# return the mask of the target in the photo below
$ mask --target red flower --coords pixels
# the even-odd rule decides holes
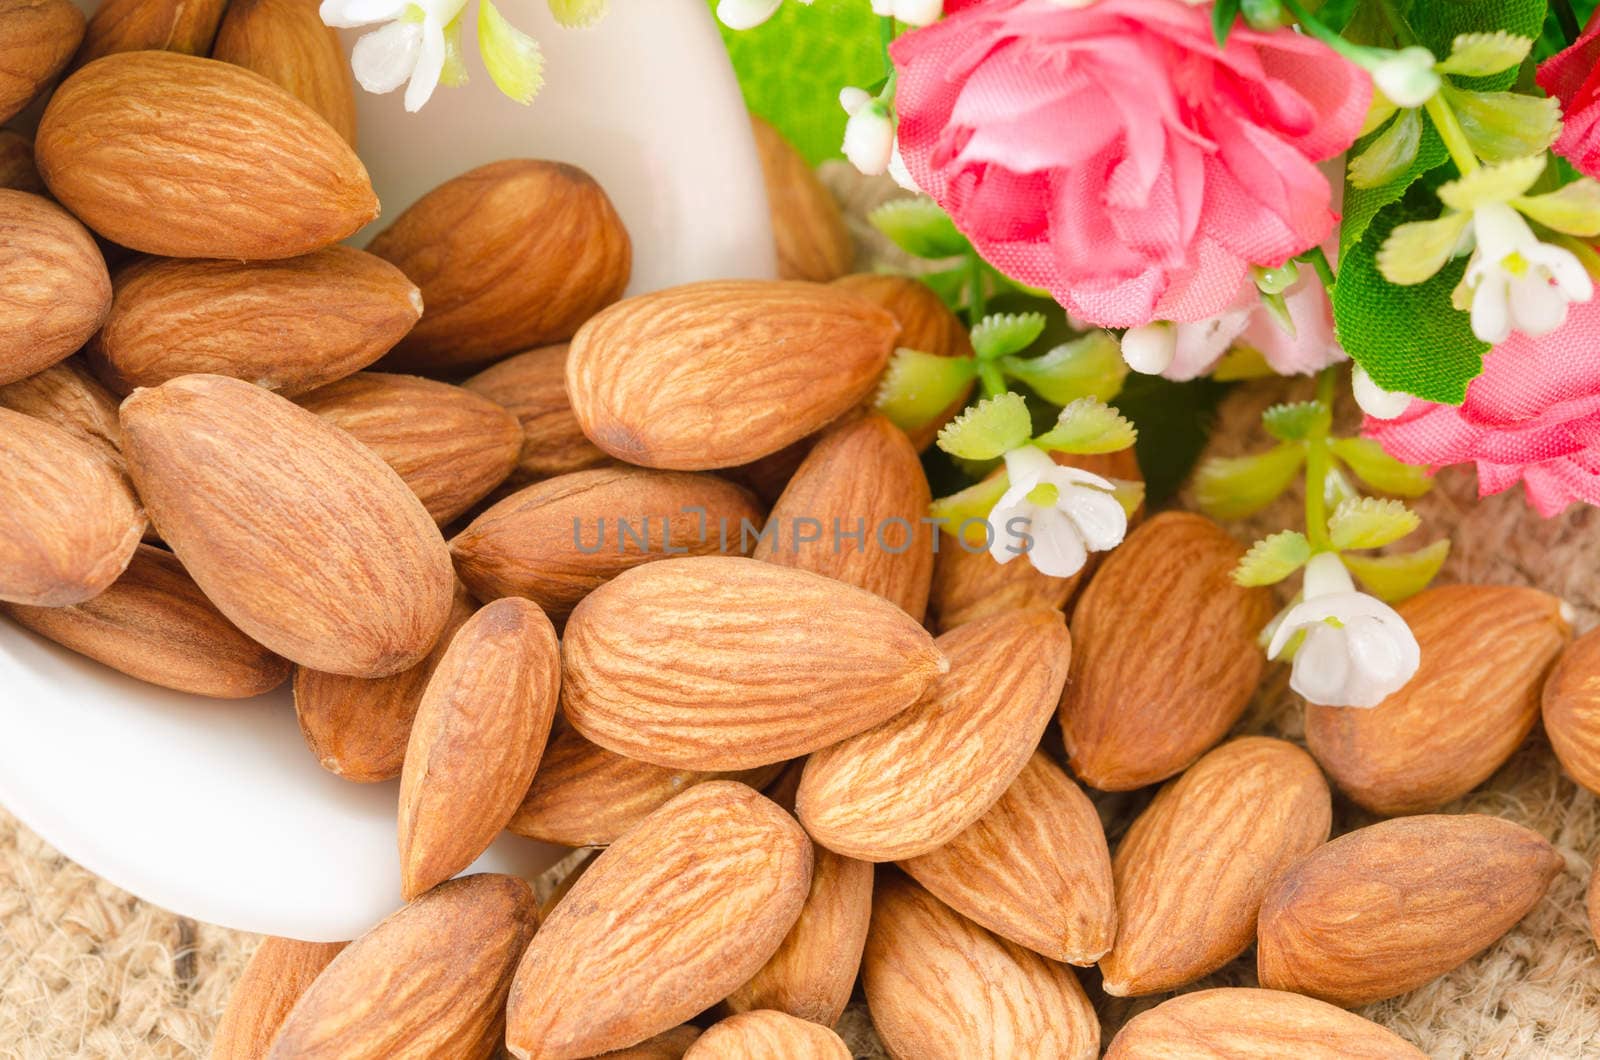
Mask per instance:
[[[1571,46],[1539,66],[1536,80],[1545,91],[1559,100],[1563,108],[1564,124],[1561,134],[1554,146],[1556,153],[1567,159],[1581,172],[1591,177],[1600,178],[1600,11],[1596,11],[1583,35]]]

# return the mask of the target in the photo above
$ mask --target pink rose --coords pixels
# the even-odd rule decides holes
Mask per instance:
[[[1322,44],[1290,30],[1264,33],[1236,26],[1225,52],[1214,43],[1208,6],[1191,6],[1180,0],[1104,0],[1079,8],[1045,0],[990,0],[953,6],[944,21],[898,38],[890,49],[898,72],[899,146],[912,176],[952,217],[988,261],[1023,283],[1046,288],[1074,315],[1104,326],[1133,327],[1155,319],[1196,322],[1220,315],[1232,305],[1253,264],[1273,268],[1327,239],[1336,221],[1329,182],[1314,164],[1348,149],[1366,117],[1372,91],[1369,76]]]
[[[1564,121],[1563,129],[1553,148],[1558,154],[1567,159],[1581,172],[1592,177],[1600,177],[1600,12],[1596,12],[1582,36],[1569,48],[1550,58],[1539,67],[1536,80],[1547,93],[1560,100]]]
[[[1575,501],[1600,503],[1600,356],[1600,299],[1573,306],[1565,326],[1537,340],[1518,333],[1487,355],[1484,373],[1469,385],[1466,400],[1460,408],[1415,400],[1396,420],[1367,419],[1363,433],[1379,442],[1390,454],[1409,463],[1434,466],[1471,462],[1477,465],[1480,495],[1499,493],[1522,481],[1529,501],[1544,517],[1554,516]]]

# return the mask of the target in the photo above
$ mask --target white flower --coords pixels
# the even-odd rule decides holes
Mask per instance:
[[[846,126],[842,149],[847,159],[864,175],[874,176],[884,173],[889,166],[895,147],[895,130],[886,104],[862,91],[857,95],[847,88],[841,91],[840,102],[850,116]]]
[[[1461,286],[1470,294],[1472,329],[1480,340],[1496,345],[1507,340],[1514,330],[1535,338],[1551,333],[1565,323],[1569,304],[1588,302],[1594,295],[1594,284],[1579,259],[1567,249],[1540,242],[1522,216],[1507,203],[1489,202],[1476,206],[1471,222],[1477,246]]]
[[[1277,658],[1297,632],[1306,631],[1305,640],[1294,657],[1290,686],[1313,704],[1338,707],[1374,707],[1409,682],[1420,664],[1420,647],[1404,619],[1392,608],[1372,596],[1356,591],[1343,563],[1335,553],[1320,553],[1309,562],[1304,576],[1304,600],[1287,611],[1279,621],[1267,651],[1268,658]]]
[[[902,189],[920,194],[921,190],[916,184],[900,152],[897,136],[892,149],[887,172]]]
[[[782,0],[719,0],[716,13],[719,20],[733,30],[744,30],[756,27],[771,18],[781,6]],[[813,0],[799,0],[809,5]]]
[[[1387,53],[1369,68],[1377,88],[1392,102],[1403,109],[1421,107],[1437,93],[1442,85],[1442,79],[1435,68],[1436,58],[1428,48],[1413,46],[1394,52]]]
[[[1409,394],[1383,390],[1371,378],[1364,368],[1357,364],[1352,367],[1352,388],[1356,401],[1365,414],[1376,419],[1394,419],[1406,411],[1413,399]]]
[[[874,13],[883,17],[891,17],[909,25],[920,27],[931,24],[939,18],[942,12],[943,0],[871,0],[871,6]]]
[[[388,23],[359,39],[352,51],[352,72],[365,90],[375,93],[387,93],[408,82],[404,105],[408,111],[417,111],[429,100],[445,67],[447,52],[445,31],[465,7],[465,0],[322,0],[319,17],[328,26],[346,28]]]
[[[1001,565],[1024,553],[1035,568],[1051,577],[1070,577],[1084,566],[1089,551],[1108,551],[1122,542],[1127,530],[1127,513],[1113,494],[1114,484],[1100,476],[1074,468],[1057,465],[1046,452],[1030,444],[1006,453],[1009,487],[988,516],[992,529],[991,556]],[[1025,533],[1032,538],[1031,543],[1021,537]]]

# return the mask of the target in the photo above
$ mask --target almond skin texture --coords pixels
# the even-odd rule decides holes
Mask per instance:
[[[428,683],[413,724],[401,780],[399,832],[403,895],[409,900],[466,868],[486,849],[514,813],[538,766],[558,702],[560,671],[558,642],[552,624],[533,602],[510,597],[485,606],[459,629]]]
[[[1224,736],[1244,711],[1260,680],[1264,659],[1255,639],[1273,614],[1272,596],[1266,589],[1238,587],[1231,575],[1244,549],[1216,524],[1196,514],[1172,512],[1159,514],[1133,532],[1102,564],[1073,612],[1074,671],[1061,702],[1060,719],[1072,771],[1087,785],[1105,791],[1131,790],[1164,780],[1185,768]]]
[[[935,645],[949,658],[949,670],[920,702],[877,726],[840,741],[808,758],[796,799],[797,814],[816,841],[847,856],[875,862],[918,857],[950,841],[985,814],[1003,796],[1037,747],[1067,677],[1072,644],[1060,613],[1034,609],[980,620],[940,637]]]
[[[522,448],[510,481],[520,485],[605,464],[612,459],[587,439],[578,423],[566,393],[565,378],[567,343],[533,350],[510,357],[465,380],[461,385],[501,405],[518,418],[522,432]]]
[[[124,573],[107,590],[75,606],[46,608],[0,603],[0,608],[18,623],[70,649],[140,680],[185,692],[225,699],[245,698],[272,690],[289,678],[290,664],[243,635],[208,601],[171,553],[141,544]]]
[[[89,23],[82,47],[74,61],[79,67],[101,57],[117,53],[156,50],[204,56],[209,51],[228,0],[104,0]]]
[[[285,1018],[319,974],[345,947],[346,943],[310,943],[268,936],[257,948],[235,986],[212,1042],[210,1060],[264,1060]]]
[[[600,856],[559,903],[522,958],[509,998],[507,1046],[521,1060],[571,1060],[633,1045],[678,1024],[711,1005],[750,978],[773,953],[798,916],[808,890],[812,868],[811,843],[791,816],[755,791],[736,782],[716,781],[696,786],[653,813]]]
[[[0,189],[0,384],[13,382],[40,372],[77,351],[99,327],[111,305],[111,284],[103,257],[89,232],[63,209],[43,197],[20,191]]]
[[[893,1057],[993,1057],[1070,1058],[1090,1060],[1098,1055],[1100,1030],[1093,1008],[1074,974],[1064,966],[992,934],[952,910],[898,873],[886,872],[879,878],[863,965],[864,989],[874,1028]]]
[[[118,401],[89,371],[80,357],[70,357],[29,377],[0,386],[0,406],[48,422],[88,441],[116,465],[121,466],[121,431],[118,419]]]
[[[567,623],[563,644],[563,708],[569,721],[587,738],[622,755],[666,766],[704,770],[746,769],[798,757],[880,724],[914,704],[948,664],[930,636],[899,608],[870,593],[821,576],[738,557],[706,556],[663,560],[628,571],[585,598]]]
[[[229,0],[211,51],[212,58],[254,71],[288,91],[323,117],[348,144],[356,144],[356,119],[353,78],[335,30],[321,22],[315,0]]]
[[[141,386],[156,386],[180,375],[201,372],[227,375],[293,396],[357,372],[382,356],[420,318],[420,294],[401,272],[381,259],[341,245],[298,257],[264,262],[150,259],[135,262],[117,271],[110,313],[88,352],[106,385],[124,395]]]
[[[514,416],[489,400],[457,386],[412,376],[362,372],[300,396],[295,402],[352,435],[389,464],[419,499],[438,524],[446,525],[488,495],[511,471],[521,446],[521,432]]]
[[[445,544],[430,516],[393,470],[355,439],[278,395],[235,379],[194,374],[132,394],[121,407],[125,459],[157,529],[207,596],[243,632],[280,655],[310,668],[363,677],[385,676],[412,666],[431,650],[448,617],[454,583]]]
[[[41,193],[46,190],[34,164],[32,140],[12,130],[0,129],[0,189],[9,189],[33,193]]]
[[[1219,988],[1182,994],[1132,1018],[1112,1041],[1104,1060],[1281,1060],[1287,1056],[1311,1060],[1424,1060],[1425,1054],[1384,1027],[1323,1002],[1288,992],[1247,988]]]
[[[837,287],[796,282],[710,281],[666,289],[629,299],[597,315],[578,332],[571,345],[567,367],[568,393],[584,433],[601,449],[622,460],[650,467],[690,470],[728,467],[748,463],[813,433],[869,396],[887,362],[899,329],[888,312]]]
[[[120,576],[132,558],[146,525],[145,515],[120,468],[104,452],[79,435],[8,409],[0,409],[0,516],[0,601],[43,607],[59,607],[80,603],[104,591]]]
[[[428,373],[451,372],[481,366],[515,352],[570,339],[584,321],[622,296],[631,272],[631,243],[619,217],[603,189],[583,170],[561,163],[513,158],[478,167],[439,186],[416,202],[367,246],[371,252],[394,263],[422,289],[426,309],[422,320],[385,362],[387,367]]]
[[[479,874],[446,882],[386,918],[338,955],[290,1012],[269,1055],[272,1060],[317,1060],[335,1057],[383,1057],[396,1060],[465,1060],[489,1055],[489,1043],[498,1038],[503,1027],[505,999],[517,961],[538,925],[532,892],[524,881],[505,875]]]
[[[1433,811],[1472,790],[1494,773],[1522,744],[1539,718],[1541,687],[1571,633],[1558,598],[1536,590],[1506,586],[1458,585],[1430,589],[1397,606],[1421,646],[1422,662],[1411,681],[1374,708],[1353,710],[1307,704],[1305,732],[1308,747],[1339,788],[1358,804],[1379,815],[1392,816]]]
[[[738,1014],[715,1024],[701,1035],[685,1054],[685,1060],[750,1060],[757,1057],[781,1057],[787,1060],[849,1060],[852,1055],[841,1038],[831,1028],[777,1011],[763,1010]]]
[[[778,258],[778,273],[781,279],[826,282],[846,274],[854,258],[854,248],[837,203],[809,164],[775,127],[758,115],[750,115],[766,191]]]
[[[1290,866],[1327,841],[1331,826],[1331,794],[1312,757],[1288,741],[1247,736],[1220,746],[1164,787],[1121,840],[1114,863],[1117,907],[1116,946],[1100,961],[1104,990],[1113,996],[1143,995],[1170,990],[1202,978],[1242,953],[1255,938],[1257,915],[1267,889]]]
[[[1543,836],[1518,824],[1481,814],[1414,816],[1385,821],[1341,836],[1300,861],[1279,878],[1264,898],[1258,924],[1258,977],[1264,987],[1294,991],[1351,1008],[1408,992],[1450,971],[1496,941],[1536,905],[1564,863]]]
[[[633,1046],[601,1054],[600,1060],[680,1060],[702,1033],[699,1027],[689,1023],[663,1032]]]
[[[1576,640],[1567,648],[1543,689],[1542,707],[1544,726],[1557,757],[1568,775],[1590,791],[1600,794],[1600,631],[1592,631]]]
[[[886,418],[873,412],[830,429],[805,458],[770,513],[767,525],[774,533],[759,542],[752,554],[756,559],[820,573],[878,594],[919,619],[926,609],[934,559],[931,524],[923,521],[932,499],[924,470],[907,437]]]
[[[991,931],[1054,960],[1081,966],[1091,965],[1110,949],[1117,927],[1111,861],[1104,830],[1095,807],[1081,789],[1043,753],[1036,751],[1003,795],[988,812],[946,844],[924,855],[901,862],[902,868],[944,903]]]
[[[83,14],[69,0],[0,0],[0,122],[6,121],[25,108],[70,61],[84,35],[85,21]]]
[[[378,215],[378,203],[364,167],[351,148],[313,110],[261,76],[227,63],[161,51],[116,54],[86,65],[58,88],[45,112],[35,142],[36,162],[52,194],[95,231],[127,248],[172,257],[275,259],[304,254],[340,241]]]
[[[744,490],[716,477],[617,466],[577,472],[533,484],[494,504],[451,540],[451,551],[461,578],[482,600],[517,594],[538,602],[555,621],[564,621],[581,599],[624,571],[669,556],[743,550],[763,520],[758,505]]]

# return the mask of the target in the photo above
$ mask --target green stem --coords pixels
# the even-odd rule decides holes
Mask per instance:
[[[993,398],[1005,393],[1008,389],[999,366],[995,362],[979,360],[977,366],[980,385],[985,398]]]
[[[1300,256],[1301,260],[1309,262],[1314,268],[1322,281],[1325,288],[1331,292],[1337,281],[1336,275],[1330,263],[1324,250],[1321,246],[1317,246]]]
[[[1462,176],[1478,171],[1480,163],[1453,109],[1441,90],[1426,102],[1424,107]]]
[[[975,249],[969,249],[966,254],[969,286],[968,315],[969,328],[974,327],[986,316],[986,303],[984,263]]]
[[[1307,536],[1315,551],[1327,551],[1333,547],[1328,531],[1326,503],[1326,484],[1332,461],[1329,443],[1330,426],[1316,428],[1306,440],[1307,451],[1305,508]],[[1316,399],[1332,412],[1337,378],[1337,368],[1331,367],[1322,370],[1317,379]]]
[[[1551,0],[1551,6],[1554,11],[1561,30],[1567,44],[1572,44],[1583,34],[1575,11],[1570,0]]]

